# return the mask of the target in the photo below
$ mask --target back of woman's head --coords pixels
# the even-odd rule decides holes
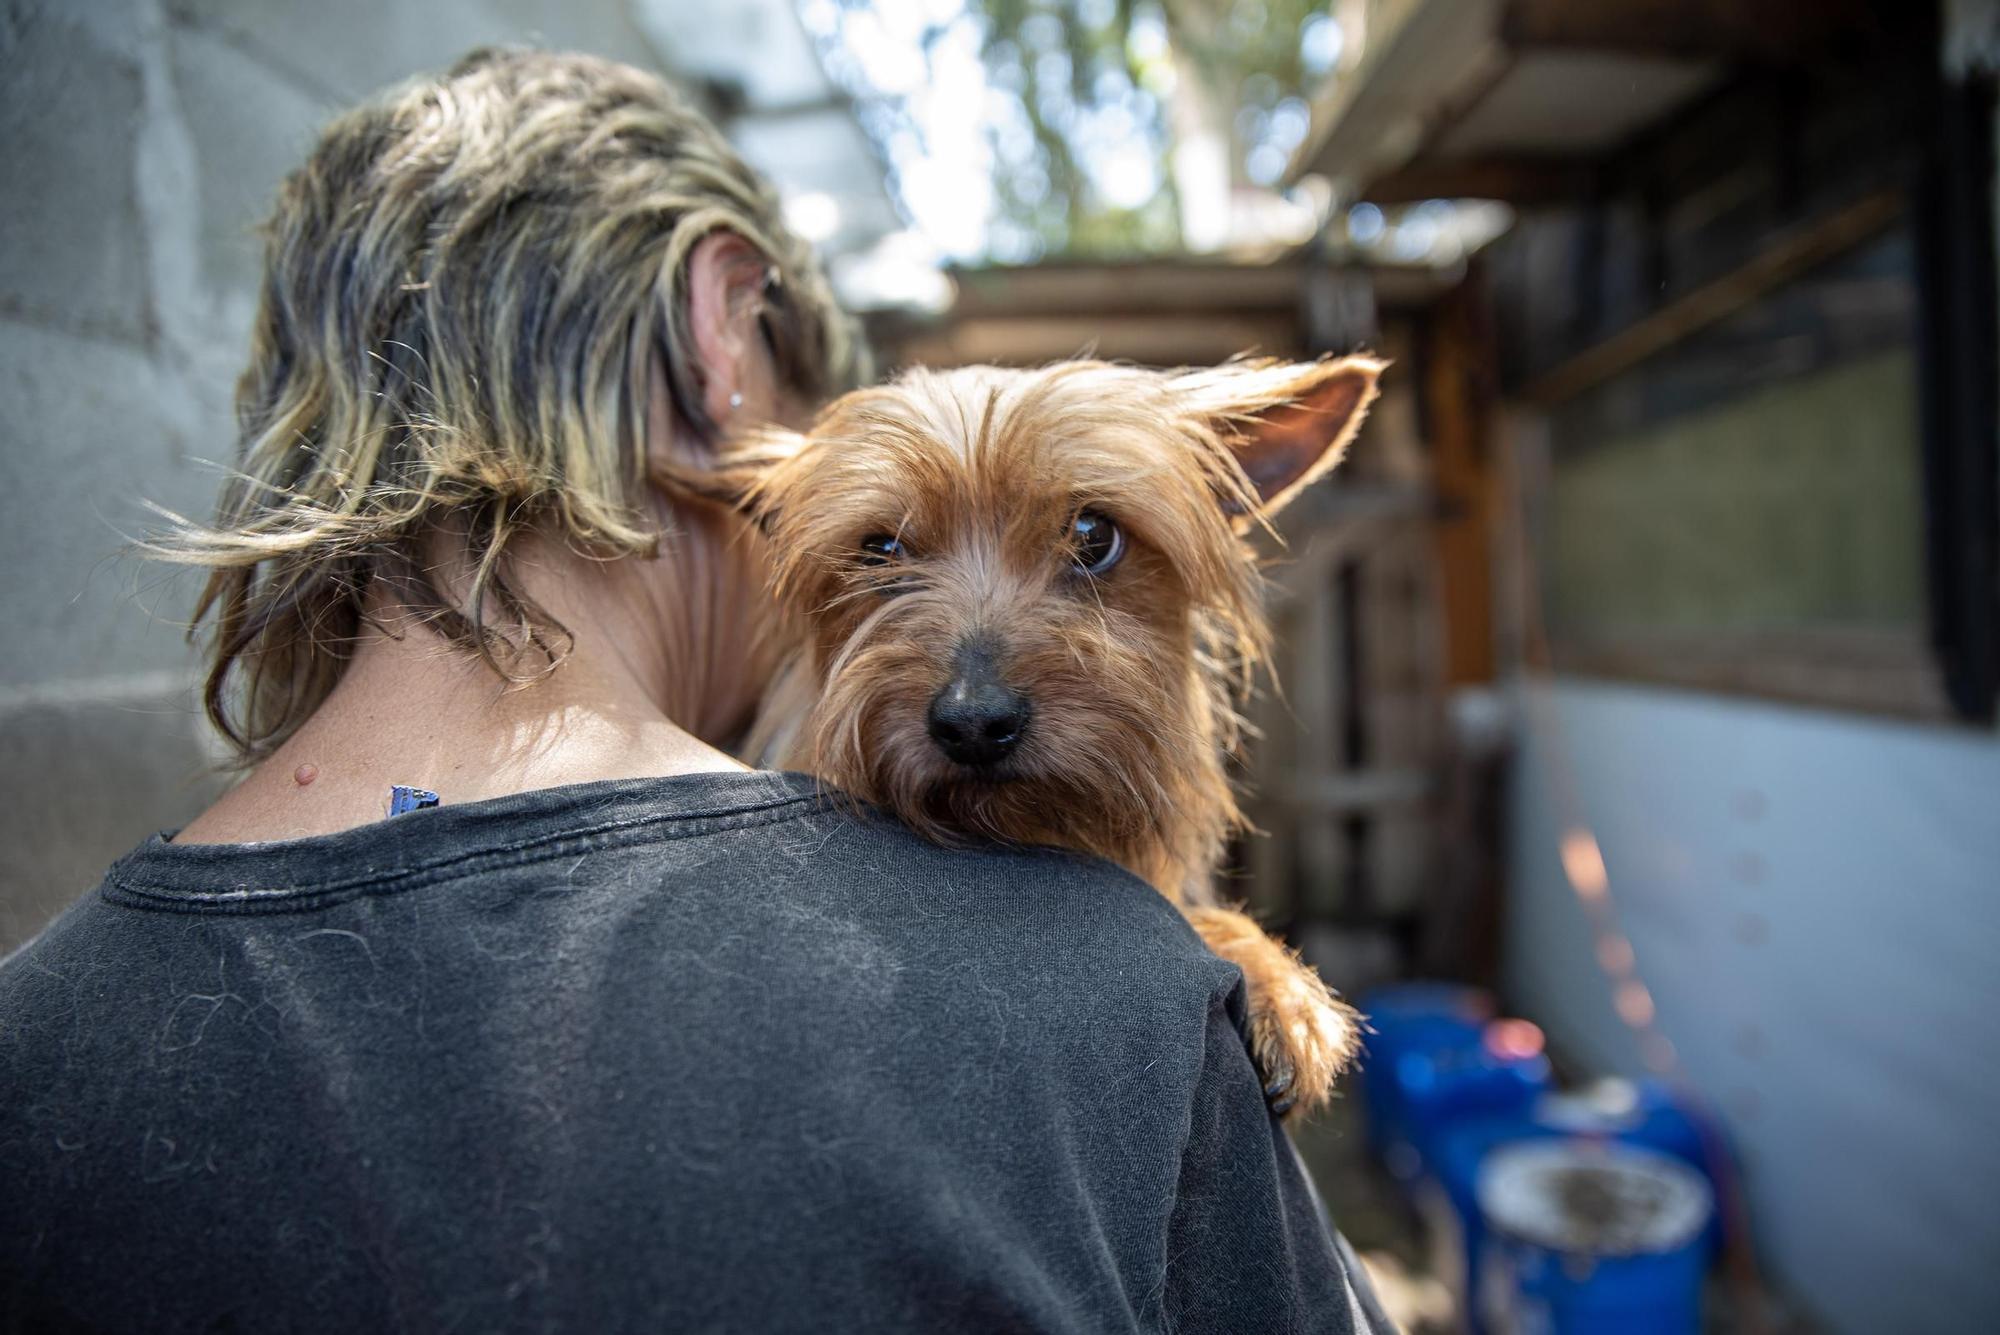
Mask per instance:
[[[646,505],[650,385],[660,368],[682,433],[697,450],[716,442],[686,309],[687,268],[698,241],[720,230],[738,235],[767,266],[758,319],[781,389],[810,404],[850,381],[857,352],[809,250],[782,227],[777,199],[700,114],[655,77],[586,56],[481,51],[446,74],[395,88],[335,121],[282,189],[267,228],[267,260],[249,365],[238,387],[239,457],[212,526],[180,525],[156,545],[162,556],[211,568],[196,616],[212,633],[207,712],[245,761],[260,758],[284,740],[332,691],[370,607],[397,606],[513,678],[550,670],[566,652],[567,633],[523,595],[505,560],[509,542],[530,528],[606,558],[652,551],[661,534]]]

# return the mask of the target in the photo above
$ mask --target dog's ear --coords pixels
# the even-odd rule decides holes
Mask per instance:
[[[768,425],[728,438],[713,457],[699,460],[681,459],[654,462],[651,470],[656,480],[674,492],[738,510],[768,532],[777,516],[777,489],[770,485],[781,467],[805,449],[810,438],[796,432]]]
[[[1337,464],[1359,429],[1387,363],[1365,356],[1351,356],[1308,363],[1290,363],[1274,360],[1241,361],[1179,375],[1172,382],[1187,410],[1207,423],[1229,447],[1249,484],[1249,495],[1223,497],[1224,507],[1244,526],[1275,515],[1303,489]]]

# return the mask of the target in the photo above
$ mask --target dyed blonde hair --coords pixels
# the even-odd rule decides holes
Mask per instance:
[[[281,189],[266,231],[266,263],[249,364],[238,386],[239,456],[212,525],[179,522],[151,546],[155,555],[211,570],[195,612],[196,633],[210,636],[205,709],[245,764],[269,755],[322,703],[338,681],[373,600],[385,597],[513,681],[552,671],[568,652],[569,634],[522,593],[505,560],[510,541],[531,527],[600,557],[655,553],[661,534],[644,514],[649,370],[663,364],[675,410],[705,444],[715,442],[686,309],[684,275],[695,244],[717,230],[738,234],[770,265],[759,318],[782,388],[811,403],[853,382],[860,354],[808,248],[782,226],[777,198],[701,114],[655,77],[616,63],[573,55],[482,50],[448,72],[394,88],[335,121]]]

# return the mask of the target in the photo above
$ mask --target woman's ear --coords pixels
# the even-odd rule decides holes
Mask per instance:
[[[738,233],[717,229],[698,240],[687,257],[684,297],[696,364],[701,368],[702,409],[713,423],[726,423],[746,408],[760,415],[768,414],[774,397],[773,368],[757,329],[770,270],[769,260]]]
[[[1224,496],[1223,505],[1243,526],[1272,517],[1306,487],[1337,464],[1359,429],[1387,363],[1363,355],[1306,363],[1289,363],[1273,360],[1243,361],[1176,376],[1172,383],[1187,412],[1204,422],[1230,449],[1249,484],[1248,496]]]
[[[675,409],[666,357],[656,342],[643,357],[647,407],[643,443],[645,472],[653,484],[681,497],[701,500],[747,514],[758,514],[761,496],[776,468],[806,448],[807,437],[773,424],[759,424],[721,434],[712,444],[700,444]]]

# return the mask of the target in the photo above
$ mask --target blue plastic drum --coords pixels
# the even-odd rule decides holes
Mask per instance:
[[[1631,1146],[1580,1140],[1558,1140],[1502,1147],[1489,1155],[1478,1181],[1478,1201],[1487,1230],[1476,1294],[1484,1326],[1525,1335],[1699,1335],[1702,1284],[1707,1252],[1702,1240],[1714,1210],[1712,1193],[1704,1177],[1676,1158]]]
[[[1445,1127],[1425,1163],[1453,1211],[1458,1246],[1450,1279],[1468,1290],[1483,1246],[1485,1230],[1476,1195],[1481,1168],[1495,1150],[1514,1143],[1578,1138],[1621,1143],[1662,1152],[1695,1168],[1713,1188],[1711,1154],[1697,1110],[1664,1083],[1652,1080],[1629,1081],[1613,1077],[1570,1094],[1547,1093],[1527,1109],[1462,1118]],[[1704,1253],[1713,1255],[1721,1243],[1720,1226],[1714,1223],[1701,1236]]]
[[[1540,1031],[1522,1020],[1494,1020],[1494,998],[1480,989],[1441,983],[1407,983],[1373,991],[1360,1002],[1367,1019],[1361,1077],[1370,1144],[1379,1159],[1406,1182],[1437,1170],[1432,1160],[1440,1133],[1465,1117],[1522,1112],[1550,1087],[1550,1067],[1542,1052]]]
[[[1379,1158],[1401,1177],[1413,1177],[1419,1169],[1405,1090],[1411,1083],[1431,1087],[1440,1058],[1449,1063],[1479,1047],[1484,1026],[1494,1013],[1492,997],[1479,989],[1450,984],[1419,982],[1380,988],[1359,1002],[1367,1019],[1360,1073],[1370,1144]]]

